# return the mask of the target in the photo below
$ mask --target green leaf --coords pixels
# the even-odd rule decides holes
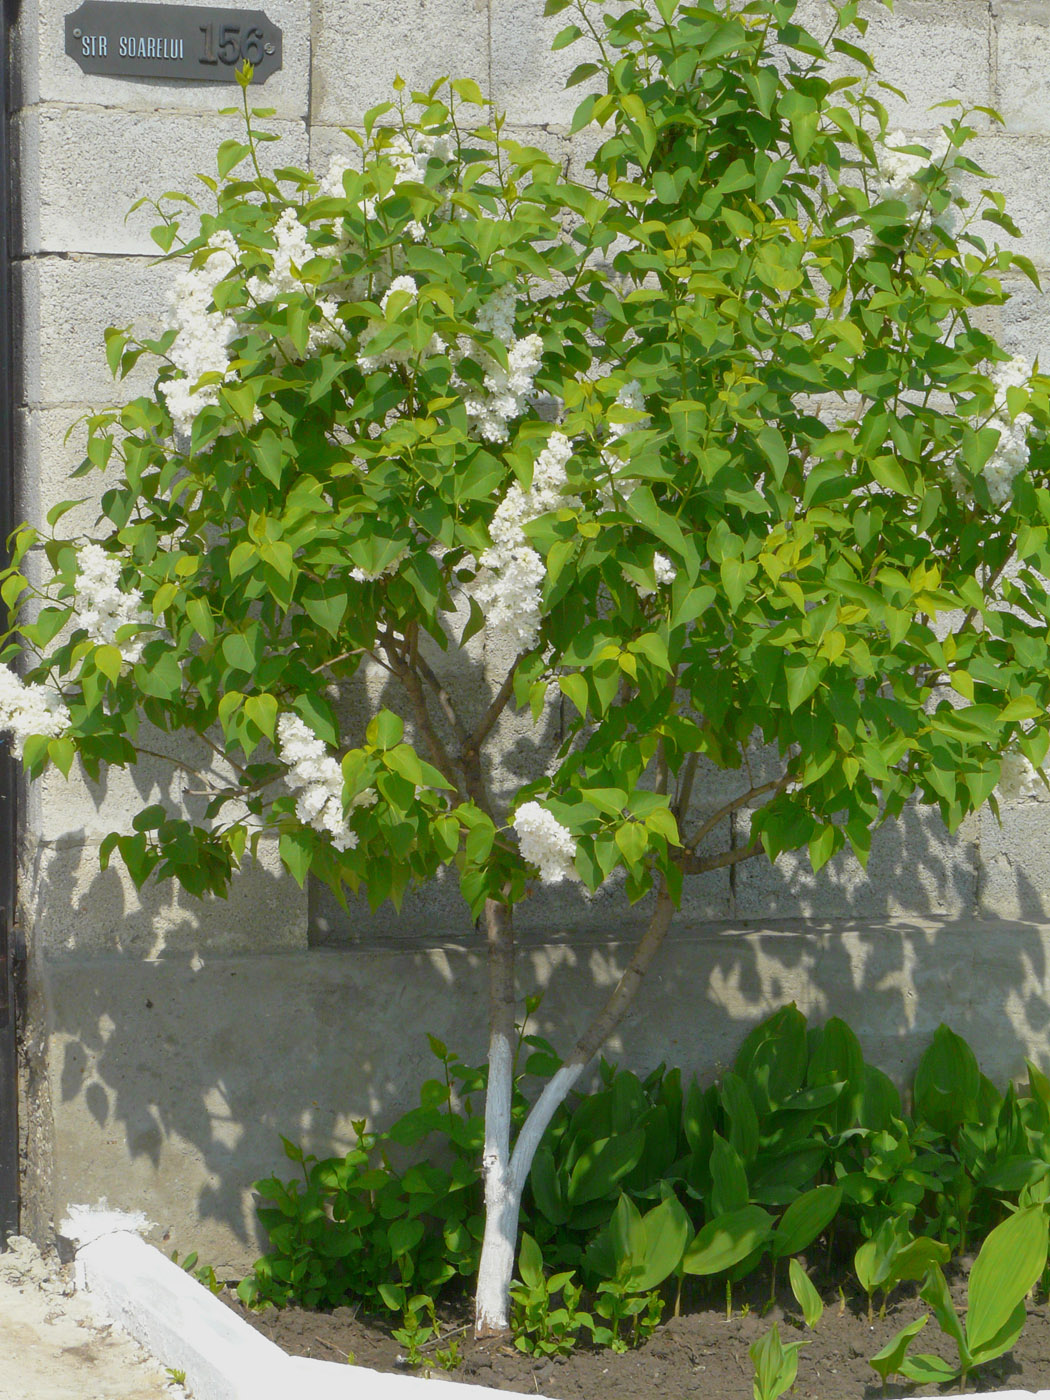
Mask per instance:
[[[704,1276],[722,1273],[749,1256],[769,1239],[772,1231],[772,1216],[759,1206],[749,1205],[741,1209],[718,1216],[701,1229],[686,1250],[682,1262],[684,1273]]]
[[[543,1258],[539,1245],[531,1235],[522,1231],[518,1260],[518,1272],[523,1283],[530,1289],[538,1289],[544,1285]]]
[[[743,1163],[748,1163],[753,1159],[758,1149],[759,1139],[759,1124],[754,1105],[743,1079],[732,1071],[724,1075],[720,1091],[721,1100],[729,1122],[729,1139]]]
[[[217,160],[217,165],[220,177],[224,179],[229,175],[230,171],[250,154],[250,147],[244,143],[231,139],[223,142],[218,149]]]
[[[304,886],[311,867],[313,847],[311,839],[305,831],[298,830],[281,833],[279,844],[281,860],[300,886]]]
[[[939,1266],[933,1265],[920,1292],[920,1297],[931,1306],[941,1330],[954,1341],[958,1350],[961,1364],[968,1367],[971,1361],[965,1336],[950,1296],[946,1282]]]
[[[570,1205],[577,1206],[609,1196],[621,1179],[630,1172],[639,1160],[645,1147],[645,1133],[638,1127],[616,1136],[598,1140],[585,1146],[573,1167],[566,1194]]]
[[[587,713],[589,692],[586,680],[579,672],[572,672],[558,678],[558,684],[561,691],[572,703],[581,717],[585,718]]]
[[[119,678],[124,665],[123,656],[117,647],[110,645],[102,645],[95,648],[94,657],[96,668],[112,682],[116,682]]]
[[[716,1215],[731,1213],[744,1207],[749,1201],[747,1176],[743,1161],[733,1145],[716,1132],[712,1139],[710,1166],[713,1185],[710,1207],[711,1212]]]
[[[808,1327],[814,1328],[824,1312],[824,1305],[815,1287],[797,1259],[791,1258],[789,1264],[789,1278],[791,1290],[803,1313],[804,1321]]]
[[[962,1369],[961,1365],[954,1366],[941,1358],[931,1354],[921,1353],[903,1360],[898,1367],[900,1373],[920,1384],[927,1385],[943,1385],[951,1383],[961,1375]]]
[[[925,1326],[929,1319],[929,1313],[923,1316],[899,1330],[875,1355],[871,1357],[869,1363],[876,1371],[885,1385],[890,1375],[900,1372],[906,1353],[911,1342]]]
[[[50,740],[47,749],[48,757],[68,780],[72,764],[76,754],[75,747],[69,738],[63,736]]]
[[[988,1348],[992,1340],[1009,1322],[1011,1315],[1040,1277],[1046,1264],[1048,1243],[1047,1217],[1044,1205],[1038,1204],[1019,1210],[993,1229],[984,1241],[970,1274],[966,1331],[967,1345],[974,1355]]]
[[[797,1376],[797,1359],[799,1349],[808,1343],[796,1342],[783,1345],[780,1339],[778,1325],[774,1323],[771,1330],[749,1348],[749,1355],[755,1368],[754,1391],[755,1400],[778,1400],[779,1396],[792,1387]]]
[[[959,1124],[976,1121],[980,1071],[974,1054],[964,1040],[942,1024],[938,1028],[917,1069],[914,1082],[914,1102],[917,1116],[924,1118],[942,1133],[950,1134]]]
[[[775,1230],[772,1246],[773,1257],[777,1259],[800,1252],[813,1242],[823,1231],[835,1216],[842,1202],[842,1191],[839,1185],[820,1185],[803,1194],[786,1209]]]
[[[675,1195],[670,1195],[642,1217],[644,1259],[640,1269],[632,1274],[628,1284],[632,1292],[645,1293],[658,1286],[679,1266],[692,1232],[689,1216]]]
[[[379,749],[390,749],[401,743],[405,726],[400,718],[384,708],[380,710],[367,726],[366,735],[367,743]]]

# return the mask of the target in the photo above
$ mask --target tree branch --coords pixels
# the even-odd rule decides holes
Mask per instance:
[[[434,764],[452,784],[462,799],[468,796],[456,778],[455,766],[434,726],[419,677],[408,662],[400,655],[390,634],[383,634],[382,643],[392,669],[408,695],[419,730],[425,740]]]
[[[423,679],[435,694],[461,748],[465,750],[469,742],[469,737],[465,728],[460,720],[451,696],[442,684],[427,661],[420,654],[413,637],[412,659]]]
[[[698,857],[692,854],[685,856],[677,863],[684,874],[697,874],[734,865],[763,853],[763,848],[759,842],[755,841],[746,846],[727,850],[711,857]]]
[[[667,888],[663,883],[658,894],[656,909],[627,966],[601,1009],[593,1019],[560,1069],[548,1081],[520,1130],[511,1159],[510,1174],[515,1189],[520,1190],[526,1180],[537,1147],[552,1117],[599,1048],[615,1029],[630,1005],[651,963],[662,945],[674,914],[674,906]]]
[[[767,793],[782,791],[791,779],[786,773],[780,779],[751,788],[746,792],[723,806],[704,822],[684,845],[685,851],[694,851],[702,839],[718,826],[720,822],[737,810],[746,805],[754,799]]]
[[[680,772],[680,788],[675,798],[672,808],[680,829],[687,817],[699,758],[699,754],[695,751],[688,754]]]
[[[494,726],[513,693],[513,686],[516,669],[521,658],[518,656],[511,667],[500,688],[482,719],[478,727],[469,738],[465,756],[479,754],[482,745]]]

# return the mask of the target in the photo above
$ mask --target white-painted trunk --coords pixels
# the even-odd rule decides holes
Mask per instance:
[[[476,1334],[507,1331],[521,1195],[537,1149],[551,1119],[597,1051],[619,1023],[666,934],[674,909],[666,884],[662,884],[650,922],[631,959],[606,1002],[565,1063],[549,1080],[521,1129],[512,1155],[509,1144],[513,1077],[513,933],[508,909],[489,899],[485,907],[490,959],[490,1054],[483,1169],[486,1215],[476,1301]]]
[[[506,1173],[498,1182],[494,1174],[485,1178],[485,1227],[477,1282],[475,1328],[479,1336],[505,1332],[509,1327],[510,1288],[513,1276],[521,1194],[510,1189]]]
[[[490,1098],[486,1108],[486,1143],[483,1161],[485,1196],[485,1225],[477,1284],[475,1327],[477,1335],[505,1332],[509,1326],[510,1291],[514,1270],[521,1197],[537,1148],[552,1117],[583,1071],[583,1063],[561,1067],[548,1082],[521,1129],[512,1157],[509,1148],[511,1070],[508,1045],[506,1118],[499,1116],[498,1131],[507,1133],[500,1143],[496,1139],[498,1105],[492,1102],[494,1064],[490,1061]],[[498,1047],[502,1067],[502,1044]],[[505,1156],[500,1150],[505,1142]]]
[[[520,1194],[512,1191],[510,1180],[510,1132],[513,1083],[513,1055],[508,1036],[495,1030],[490,1038],[488,1083],[485,1119],[485,1142],[482,1161],[485,1205],[485,1225],[475,1299],[475,1330],[478,1335],[506,1331],[509,1326],[509,1287],[512,1276]]]

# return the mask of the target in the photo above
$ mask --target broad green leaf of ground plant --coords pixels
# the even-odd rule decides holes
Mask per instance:
[[[695,1275],[711,1275],[723,1272],[746,1258],[767,1241],[772,1233],[773,1217],[760,1207],[751,1205],[723,1215],[709,1222],[698,1233],[687,1249],[682,1262],[683,1272]]]
[[[807,1342],[795,1342],[785,1345],[781,1342],[778,1326],[774,1323],[771,1329],[748,1349],[754,1366],[753,1395],[755,1400],[775,1400],[793,1385],[797,1374],[798,1352]]]
[[[676,1270],[681,1261],[692,1231],[690,1220],[684,1208],[673,1194],[669,1194],[666,1198],[642,1217],[642,1256],[640,1261],[633,1259],[629,1284],[632,1291],[646,1293],[657,1287]]]
[[[809,1277],[797,1259],[792,1258],[789,1263],[789,1279],[792,1292],[802,1311],[805,1324],[812,1329],[819,1322],[824,1310],[824,1304]]]
[[[980,1073],[975,1056],[965,1041],[942,1024],[937,1030],[917,1069],[914,1082],[915,1111],[948,1136],[963,1123],[974,1120],[980,1086]]]
[[[777,1107],[802,1086],[805,1076],[807,1060],[806,1019],[792,1002],[778,1011],[748,1034],[737,1056],[733,1068],[746,1084],[758,1113],[762,1115]]]
[[[913,1339],[926,1325],[929,1319],[929,1314],[923,1316],[899,1330],[891,1340],[870,1359],[869,1364],[877,1371],[884,1386],[890,1375],[898,1373],[904,1360],[908,1347]]]
[[[573,1168],[566,1195],[569,1205],[577,1206],[607,1196],[620,1180],[632,1170],[644,1150],[644,1134],[640,1128],[635,1128],[618,1136],[596,1141],[582,1151]]]
[[[985,1240],[971,1271],[968,1290],[967,1343],[976,1361],[988,1360],[1008,1349],[1023,1325],[1025,1298],[1042,1273],[1047,1259],[1048,1241],[1046,1212],[1040,1205],[1018,1211],[993,1230]],[[1003,1337],[1017,1322],[1018,1308],[1021,1314],[1019,1322],[1009,1341],[1002,1345]]]
[[[820,1185],[807,1192],[789,1205],[773,1233],[772,1250],[774,1259],[780,1259],[800,1252],[816,1239],[836,1215],[842,1200],[842,1189],[838,1186]]]
[[[886,1367],[891,1359],[897,1371],[920,1384],[940,1384],[967,1376],[972,1368],[992,1360],[1008,1351],[1021,1333],[1026,1317],[1025,1298],[1045,1268],[1048,1247],[1047,1220],[1045,1208],[1041,1203],[1020,1209],[989,1233],[972,1268],[968,1288],[968,1311],[964,1324],[956,1312],[940,1267],[934,1264],[919,1295],[929,1304],[941,1330],[953,1341],[959,1357],[957,1366],[929,1354],[905,1355],[914,1331],[906,1338],[903,1331],[878,1355]],[[889,1371],[876,1367],[884,1377]]]
[[[713,1137],[710,1161],[712,1184],[710,1211],[716,1217],[743,1209],[749,1202],[747,1175],[743,1162],[733,1145],[716,1132]]]

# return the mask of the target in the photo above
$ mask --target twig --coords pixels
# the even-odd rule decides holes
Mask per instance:
[[[315,1335],[314,1340],[322,1345],[327,1347],[345,1360],[346,1352],[320,1336]]]
[[[441,1343],[452,1337],[468,1330],[474,1324],[470,1323],[466,1323],[450,1329],[422,1344],[419,1348],[421,1352],[433,1347],[437,1347]]]

